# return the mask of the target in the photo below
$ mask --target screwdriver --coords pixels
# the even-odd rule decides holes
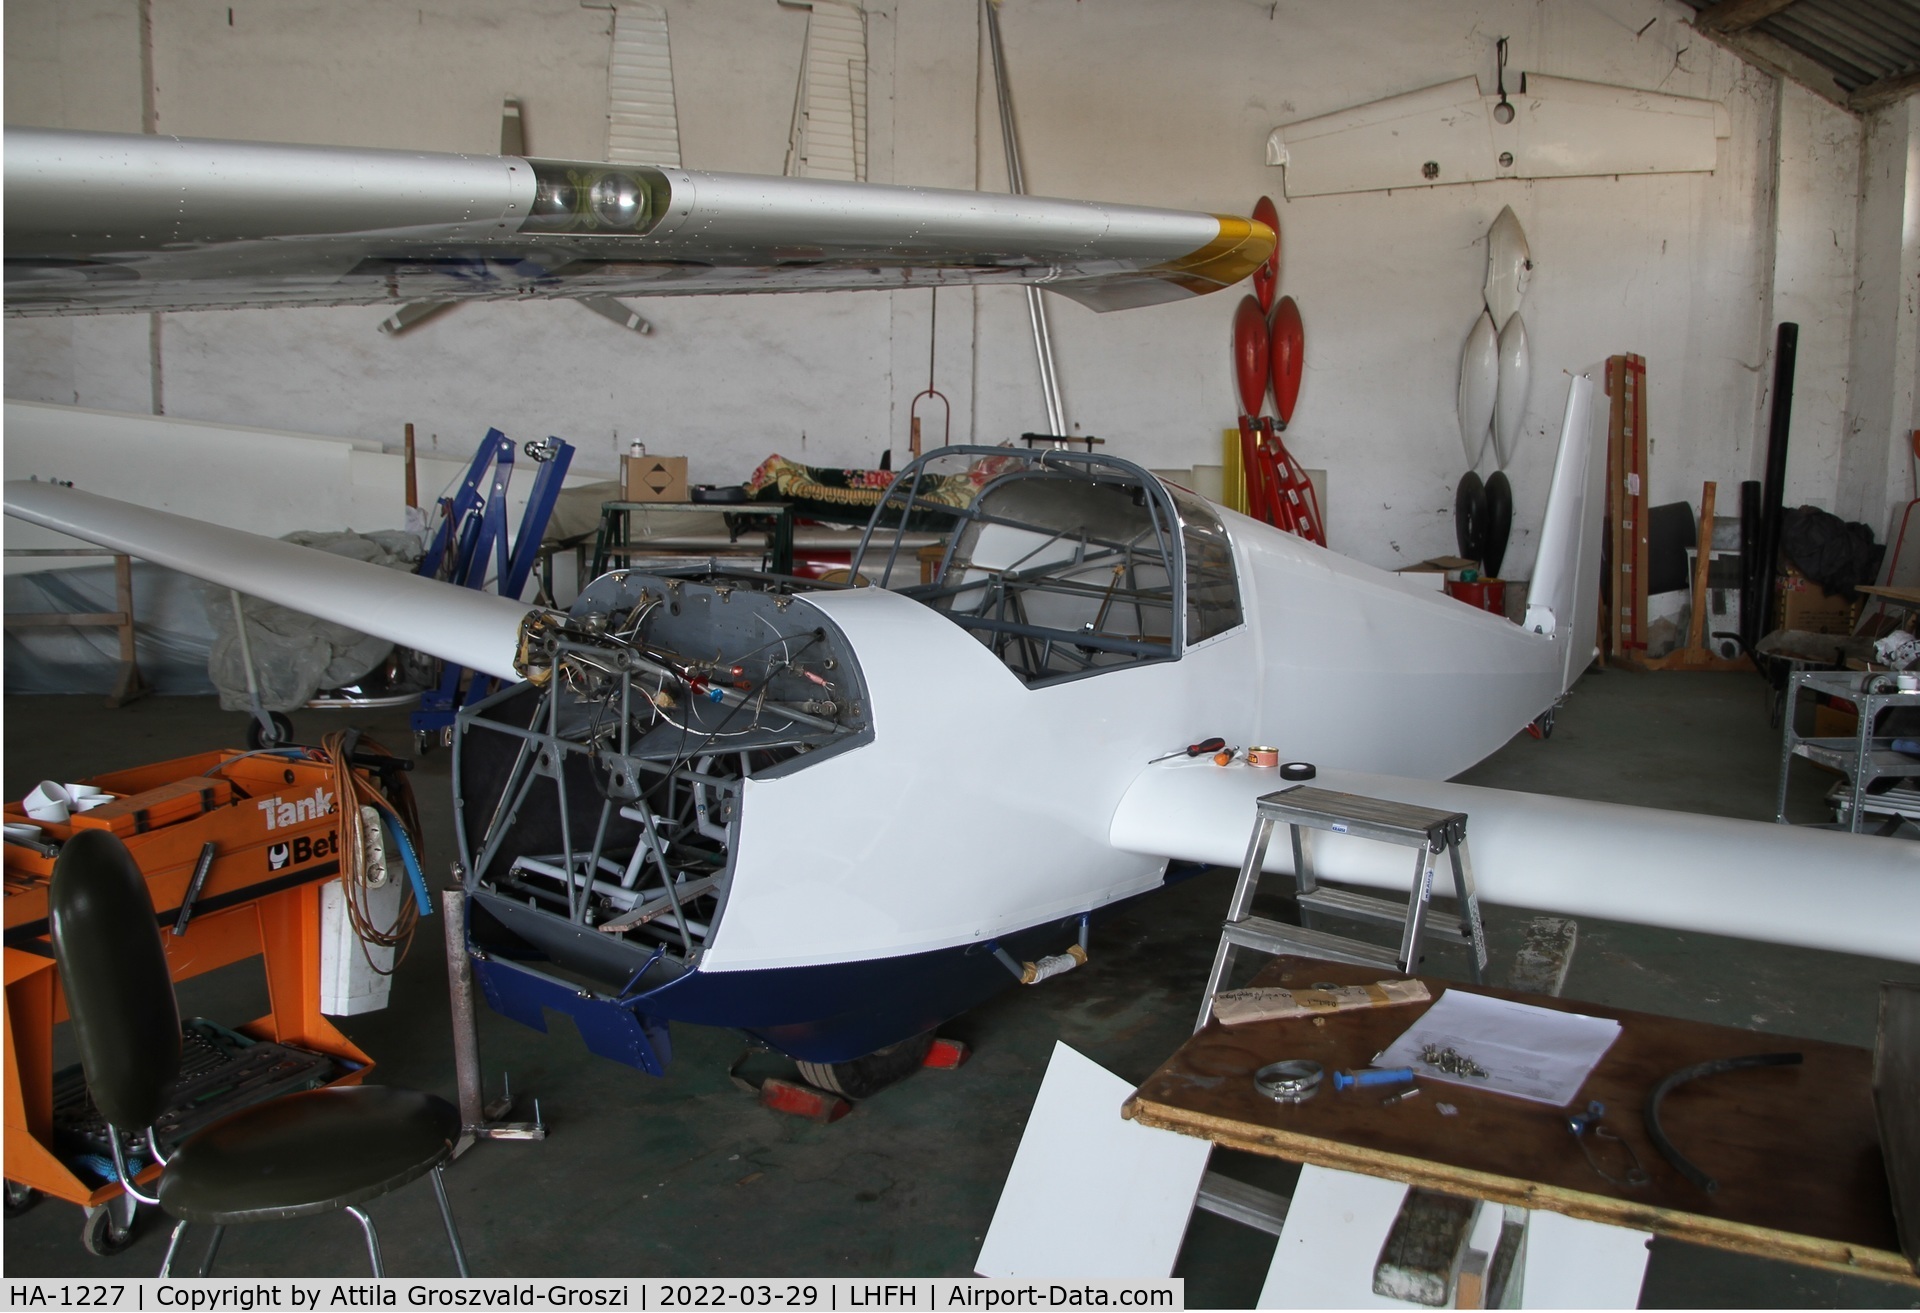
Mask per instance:
[[[1217,752],[1225,748],[1225,740],[1221,737],[1211,737],[1177,752],[1169,753],[1151,760],[1148,764],[1152,764],[1178,756],[1197,757],[1203,754]]]

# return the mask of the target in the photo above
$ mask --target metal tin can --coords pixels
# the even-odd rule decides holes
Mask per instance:
[[[1250,746],[1247,751],[1247,761],[1250,766],[1262,768],[1274,768],[1278,766],[1279,758],[1278,748],[1263,746]]]

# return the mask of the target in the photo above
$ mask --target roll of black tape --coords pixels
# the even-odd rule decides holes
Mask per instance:
[[[1312,763],[1302,762],[1288,762],[1281,765],[1280,772],[1283,779],[1291,781],[1304,781],[1314,779],[1317,774],[1317,769]]]

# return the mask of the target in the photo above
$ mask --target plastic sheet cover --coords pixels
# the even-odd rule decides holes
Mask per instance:
[[[137,658],[143,678],[156,693],[171,695],[219,694],[223,710],[248,710],[249,704],[229,592],[137,559],[132,566]],[[300,707],[320,689],[354,684],[385,661],[393,644],[253,597],[244,600],[251,646],[265,708],[284,711]],[[117,629],[104,627],[8,629],[5,640],[5,687],[9,694],[109,694],[120,662]],[[111,612],[117,607],[113,566],[102,564],[6,576],[6,612]],[[369,533],[300,531],[284,540],[401,570],[411,570],[422,552],[416,536],[396,530]]]
[[[146,684],[159,694],[204,695],[215,691],[207,673],[207,656],[213,640],[197,582],[176,571],[136,560],[132,565],[137,660]],[[105,626],[6,629],[4,683],[8,694],[109,694],[113,689],[119,665],[119,631]],[[6,575],[4,607],[7,614],[58,612],[66,613],[109,612],[117,609],[114,570],[111,563]]]
[[[353,685],[381,665],[395,646],[389,641],[273,603],[246,596],[243,600],[252,659],[264,709],[285,712],[301,707],[320,690]],[[213,636],[206,671],[225,711],[250,710],[247,676],[228,588],[199,584]],[[300,531],[283,536],[283,541],[403,571],[411,571],[423,552],[415,535],[397,530],[367,533]]]

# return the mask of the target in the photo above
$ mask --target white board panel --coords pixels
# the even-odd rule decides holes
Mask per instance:
[[[1554,1213],[1535,1211],[1530,1214],[1523,1307],[1546,1309],[1623,1309],[1637,1306],[1648,1257],[1650,1233],[1581,1220]]]
[[[1381,1247],[1408,1189],[1404,1183],[1308,1165],[1303,1166],[1257,1307],[1265,1308],[1407,1308],[1411,1305],[1372,1293],[1372,1275]]]
[[[1172,1272],[1212,1146],[1205,1141],[1123,1120],[1119,1109],[1132,1092],[1132,1085],[1058,1041],[975,1267],[978,1274],[986,1277],[1079,1280],[1165,1278]]]

